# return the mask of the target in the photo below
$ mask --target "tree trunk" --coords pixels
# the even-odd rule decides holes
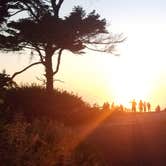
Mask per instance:
[[[46,82],[46,90],[48,94],[52,94],[53,92],[53,75],[52,60],[52,55],[47,54],[45,58],[45,70],[46,74],[45,72]]]

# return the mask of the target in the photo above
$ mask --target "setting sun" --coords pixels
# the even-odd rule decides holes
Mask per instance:
[[[118,72],[117,71],[115,76],[114,74],[111,81],[112,91],[113,89],[113,94],[115,94],[115,102],[116,100],[119,104],[123,104],[127,106],[128,106],[130,101],[133,99],[139,100],[141,99],[146,100],[149,98],[150,94],[150,85],[147,79],[146,75],[144,75],[138,71],[134,70],[127,72],[126,69],[121,68]],[[141,75],[141,78],[139,78],[139,75]]]
[[[165,23],[155,25],[151,23],[147,24],[146,22],[142,24],[132,24],[124,25],[124,33],[128,35],[127,40],[118,47],[118,50],[121,56],[117,57],[113,57],[105,60],[105,65],[110,66],[107,70],[111,71],[109,77],[107,76],[107,80],[110,93],[112,94],[112,98],[118,103],[125,104],[123,105],[130,106],[130,101],[135,98],[138,102],[141,99],[147,101],[151,101],[154,106],[162,100],[160,97],[164,90],[165,90],[163,82],[165,79],[165,58],[164,54],[166,53],[164,43],[166,32],[165,33],[166,25]],[[122,31],[121,24],[119,24],[112,29],[119,32]],[[105,71],[106,75],[108,73]],[[161,95],[156,95],[156,93]]]

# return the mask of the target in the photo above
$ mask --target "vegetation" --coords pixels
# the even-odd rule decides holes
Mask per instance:
[[[98,107],[92,107],[75,94],[60,90],[53,90],[53,76],[58,73],[60,65],[62,53],[65,49],[75,54],[83,54],[86,48],[94,51],[107,52],[112,53],[114,49],[115,44],[123,41],[119,35],[113,36],[106,30],[106,20],[99,17],[101,16],[94,11],[87,14],[81,6],[75,6],[68,16],[60,17],[59,12],[64,1],[65,0],[0,0],[0,47],[1,51],[11,51],[30,50],[33,56],[37,54],[39,60],[31,64],[20,71],[14,73],[11,77],[4,72],[0,74],[0,152],[0,162],[5,166],[17,165],[18,166],[37,166],[59,166],[96,165],[103,166],[104,162],[93,146],[88,143],[85,138],[89,133],[89,127],[85,130],[83,126],[89,126],[95,127],[95,122],[103,114]],[[13,80],[19,74],[34,66],[40,64],[45,67],[46,89],[38,86],[26,86],[18,87]],[[55,69],[53,68],[52,59],[54,55],[58,56]]]
[[[0,90],[1,94],[0,99],[0,114],[0,162],[6,166],[15,165],[20,166],[24,165],[27,166],[46,165],[50,166],[71,165],[71,166],[78,165],[105,165],[93,147],[80,137],[81,133],[80,126],[87,125],[94,119],[98,117],[100,113],[98,108],[93,108],[76,95],[60,90],[53,90],[53,77],[59,70],[62,52],[68,50],[76,54],[82,54],[85,48],[94,49],[91,45],[104,45],[95,51],[113,52],[113,44],[120,41],[112,38],[106,29],[106,20],[101,18],[95,11],[88,14],[80,7],[74,7],[72,12],[67,16],[63,18],[59,18],[59,11],[64,0],[54,0],[50,1],[40,0],[27,1],[17,0],[13,1],[9,0],[5,1],[0,1],[0,49],[4,51],[19,51],[23,49],[29,49],[33,52],[37,53],[39,57],[39,61],[31,64],[22,70],[15,73],[11,77],[4,72],[0,76]],[[46,86],[47,89],[35,86],[14,87],[13,79],[19,74],[25,71],[31,67],[38,64],[42,64],[45,68]],[[22,12],[26,13],[27,18],[12,19],[13,17]],[[53,72],[52,58],[57,53],[57,64]]]
[[[55,119],[68,125],[79,125],[79,123],[85,123],[89,120],[90,120],[94,113],[91,108],[90,105],[85,102],[79,97],[73,93],[69,93],[66,91],[59,90],[55,90],[52,96],[49,96],[46,92],[45,88],[44,88],[37,86],[22,86],[24,87],[19,87],[7,90],[6,93],[3,106],[5,110],[9,107],[10,112],[10,116],[14,116],[11,114],[15,114],[15,112],[22,113],[25,115],[28,120],[32,120],[36,118],[42,118],[44,117],[50,119]]]
[[[8,89],[9,88],[15,87],[16,85],[17,84],[13,81],[12,80],[8,74],[7,75],[5,70],[1,73],[0,74],[0,90],[1,92]]]
[[[8,8],[9,7],[8,4],[9,1],[7,0],[1,0],[0,3],[0,26],[5,22],[7,17],[9,17],[9,13]]]
[[[85,140],[80,141],[80,136],[83,131],[81,130],[82,126],[89,125],[91,121],[100,115],[99,109],[95,108],[95,109],[85,102],[78,96],[61,90],[55,90],[52,96],[50,98],[46,92],[45,94],[46,89],[38,86],[32,85],[34,86],[25,86],[13,88],[7,88],[4,96],[3,97],[4,102],[0,104],[0,153],[0,161],[5,166],[15,165],[20,166],[24,165],[29,166],[37,165],[44,166],[46,165],[51,166],[69,165],[73,166],[82,165],[104,165],[100,155],[95,151],[95,146],[91,145]]]
[[[1,138],[0,147],[1,148],[0,155],[0,162],[5,166],[15,165],[20,166],[24,165],[27,166],[34,166],[38,165],[43,166],[47,166],[45,165],[52,166],[69,165],[73,166],[82,165],[89,165],[90,162],[92,166],[93,165],[103,165],[93,148],[92,148],[86,143],[82,143],[82,145],[78,145],[74,150],[73,147],[70,147],[71,141],[77,140],[77,133],[72,128],[64,126],[64,125],[52,120],[47,121],[46,119],[41,120],[37,119],[30,123],[26,121],[24,117],[20,114],[16,114],[12,122],[4,123],[0,125],[0,140]]]
[[[75,54],[81,54],[85,52],[85,48],[92,50],[103,52],[107,52],[112,53],[114,49],[115,44],[123,41],[121,35],[113,36],[107,31],[106,26],[106,20],[99,17],[101,16],[94,11],[88,14],[79,6],[74,7],[72,12],[70,12],[68,16],[62,17],[59,16],[59,13],[64,0],[25,0],[9,0],[7,1],[2,1],[0,5],[1,12],[2,14],[0,19],[2,24],[6,20],[5,28],[1,28],[0,39],[0,46],[1,50],[8,51],[19,51],[25,49],[29,49],[33,52],[38,53],[39,61],[33,63],[26,67],[22,70],[13,74],[12,79],[17,75],[23,72],[33,66],[36,65],[42,64],[45,68],[46,86],[47,92],[52,93],[53,91],[53,76],[58,73],[61,60],[62,52],[66,50],[70,51]],[[57,64],[54,71],[53,67],[52,60],[54,55],[57,55]],[[24,13],[25,17],[26,18],[22,18],[22,15],[19,13]],[[19,19],[13,19],[13,16],[16,16],[14,17]]]

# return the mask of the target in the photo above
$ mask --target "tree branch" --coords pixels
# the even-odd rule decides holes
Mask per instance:
[[[23,4],[28,8],[26,10],[30,12],[33,17],[38,21],[39,21],[39,19],[35,14],[31,8],[27,3],[23,1]]]
[[[53,80],[61,83],[63,83],[65,82],[59,79],[58,79]]]
[[[104,50],[91,48],[87,46],[84,47],[92,51],[101,52],[103,53],[107,51],[106,50],[105,48]]]
[[[26,67],[22,70],[14,73],[11,78],[11,79],[15,79],[13,78],[15,77],[19,74],[20,74],[28,69],[33,66],[40,64],[42,64],[42,62],[37,62],[33,63],[30,65]]]
[[[43,65],[45,63],[43,57],[42,53],[40,52],[45,50],[38,47],[38,46],[31,43],[28,44],[30,44],[34,47],[24,46],[24,48],[37,51],[40,58],[40,60],[42,63]]]
[[[88,50],[99,52],[106,53],[110,53],[116,56],[119,56],[121,54],[117,54],[112,51],[114,49],[108,48],[106,48],[102,50],[103,49],[97,49],[91,48],[87,46],[84,47],[88,49],[90,49]],[[111,46],[110,45],[110,47],[111,47]]]
[[[61,59],[61,57],[63,49],[60,49],[58,55],[57,64],[56,69],[53,73],[53,75],[57,74],[58,73]]]
[[[10,14],[10,17],[14,16],[19,13],[27,10],[25,9],[21,9],[23,10],[20,10],[14,13]]]
[[[27,46],[24,46],[24,48],[32,50],[35,50],[36,52],[36,48],[31,47]],[[44,51],[44,49],[39,48],[40,51]]]
[[[59,15],[59,10],[64,0],[59,0],[57,4],[56,1],[58,0],[51,0],[51,3],[55,17],[57,17],[58,19]]]
[[[38,52],[40,59],[43,65],[44,64],[45,64],[42,53],[41,53],[40,49],[37,45],[33,46],[35,47],[37,52]]]
[[[56,6],[58,7],[58,10],[60,8],[64,0],[59,0],[59,1]]]
[[[83,42],[86,44],[90,44],[103,45],[115,44],[124,42],[126,39],[127,38],[125,38],[121,40],[111,41],[105,42],[95,41],[91,41],[87,40]]]
[[[51,4],[55,15],[56,7],[56,0],[51,0]]]

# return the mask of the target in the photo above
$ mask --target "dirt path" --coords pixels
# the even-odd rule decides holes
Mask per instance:
[[[90,142],[95,145],[96,149],[102,156],[102,157],[106,162],[108,166],[166,166],[166,113],[154,113],[152,114],[136,115],[118,116],[109,118],[94,131],[89,138]]]

